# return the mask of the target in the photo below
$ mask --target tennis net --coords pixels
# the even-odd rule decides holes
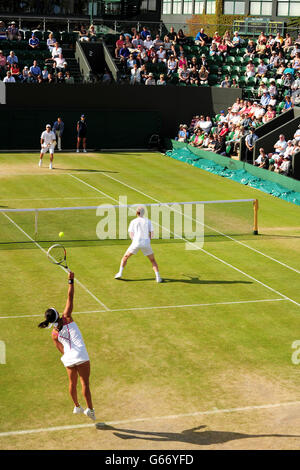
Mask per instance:
[[[76,241],[88,241],[125,240],[129,238],[128,227],[130,221],[136,217],[136,210],[139,205],[145,209],[145,217],[151,219],[154,232],[154,239],[166,240],[170,239],[195,241],[196,240],[228,236],[240,236],[258,232],[257,216],[258,204],[257,199],[238,199],[239,200],[177,202],[148,204],[114,205],[105,204],[97,206],[77,207],[33,208],[24,209],[0,208],[1,225],[0,234],[0,244],[31,242],[54,242],[60,240],[59,233],[64,232],[63,240],[67,242]]]

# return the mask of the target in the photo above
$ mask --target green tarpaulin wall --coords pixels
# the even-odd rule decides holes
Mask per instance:
[[[167,151],[166,155],[177,160],[185,162],[201,169],[233,180],[240,183],[260,190],[295,204],[300,205],[300,181],[263,169],[254,166],[241,161],[234,160],[217,154],[192,147],[185,143],[181,143],[173,140],[171,141],[172,149]]]

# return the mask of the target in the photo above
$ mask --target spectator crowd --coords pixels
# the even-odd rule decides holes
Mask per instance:
[[[287,140],[283,134],[278,137],[278,141],[274,143],[273,151],[268,153],[262,148],[259,149],[259,156],[254,160],[253,154],[255,142],[258,138],[255,130],[261,125],[274,117],[273,111],[270,109],[270,105],[264,106],[258,102],[251,103],[250,101],[237,98],[236,102],[226,110],[222,110],[212,118],[210,116],[200,115],[193,116],[189,125],[185,124],[180,124],[177,136],[174,139],[180,142],[184,142],[193,147],[212,152],[229,157],[239,156],[240,147],[242,138],[245,138],[245,159],[248,163],[252,163],[257,166],[286,175],[290,175],[292,157],[300,151],[300,124],[294,135],[292,140]],[[269,113],[268,117],[265,116]]]
[[[27,57],[33,58],[30,64],[29,60],[22,61],[12,49],[7,56],[3,52],[0,48],[0,77],[4,83],[34,83],[41,84],[45,83],[52,84],[63,83],[74,84],[74,77],[72,77],[60,43],[55,38],[53,33],[49,32],[46,44],[41,47],[41,42],[34,31],[27,42],[27,49],[28,53]],[[2,29],[2,38],[0,35],[1,45],[5,40],[18,41],[23,40],[23,36],[15,25],[15,22],[11,22],[7,28]],[[45,53],[48,57],[41,59],[39,51],[45,47]]]
[[[268,84],[265,100],[273,100],[286,95],[291,96],[291,106],[300,103],[300,33],[294,41],[288,32],[284,38],[279,34],[266,36],[263,32],[255,39],[245,40],[236,30],[232,36],[228,30],[222,36],[216,31],[212,38],[208,36],[202,27],[195,38],[187,37],[181,28],[177,33],[172,26],[169,31],[163,38],[156,34],[152,34],[148,27],[144,26],[140,32],[133,28],[129,33],[120,34],[115,44],[115,58],[119,61],[124,74],[128,76],[130,84],[158,85],[172,83],[197,86],[216,84],[224,88],[253,86],[257,88]]]

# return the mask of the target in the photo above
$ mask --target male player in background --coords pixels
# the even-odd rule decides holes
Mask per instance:
[[[64,129],[64,123],[60,117],[59,116],[55,122],[54,122],[52,130],[55,133],[57,141],[58,150],[61,151],[61,142],[62,136]]]
[[[46,128],[46,130],[42,132],[40,141],[41,143],[41,150],[40,154],[39,167],[43,166],[42,165],[42,160],[45,153],[49,150],[50,158],[50,160],[49,169],[53,170],[54,147],[55,149],[56,141],[56,137],[54,133],[51,129],[51,125],[47,123]]]
[[[163,282],[160,276],[158,268],[151,246],[151,238],[153,238],[153,230],[151,221],[148,219],[143,217],[144,215],[144,207],[138,207],[136,213],[137,217],[133,220],[130,223],[128,230],[132,242],[121,261],[119,272],[115,275],[115,279],[121,279],[122,277],[123,269],[125,268],[128,258],[135,254],[140,250],[141,250],[144,255],[147,256],[151,263],[158,283]]]

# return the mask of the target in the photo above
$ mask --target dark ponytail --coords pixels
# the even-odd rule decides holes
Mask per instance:
[[[38,326],[40,328],[47,328],[49,325],[50,324],[54,322],[56,318],[56,313],[54,309],[52,308],[48,309],[47,309],[45,313],[45,321],[41,322]]]
[[[46,320],[46,321],[41,322],[38,326],[40,328],[47,328],[49,326],[50,322]]]

